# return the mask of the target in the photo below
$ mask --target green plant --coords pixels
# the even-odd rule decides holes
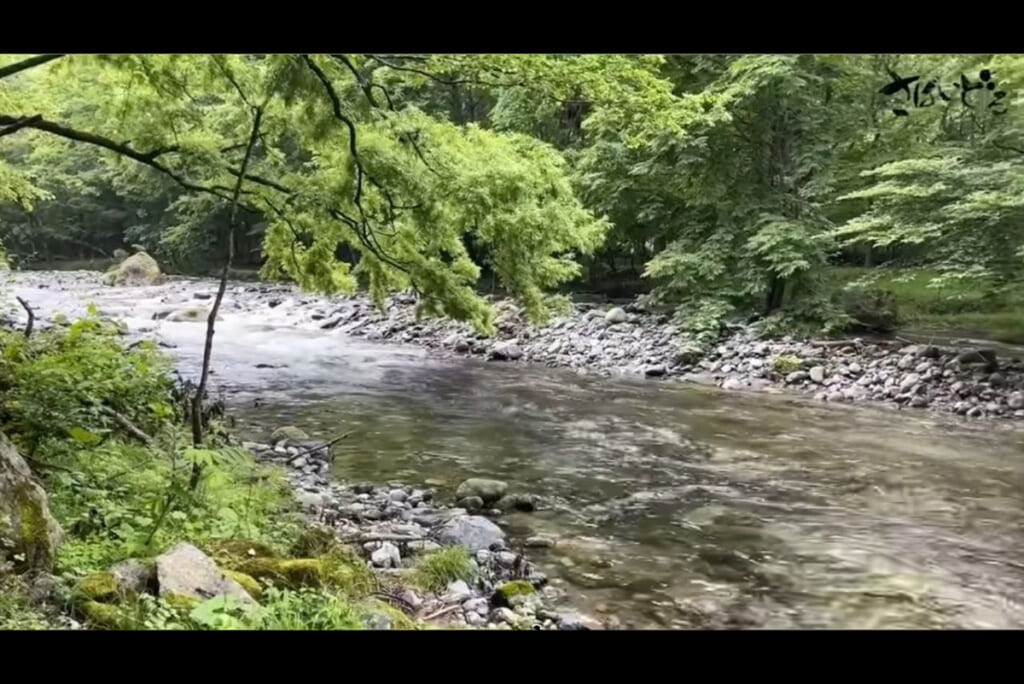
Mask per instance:
[[[413,580],[422,587],[430,591],[442,591],[452,581],[458,580],[471,581],[476,574],[476,569],[467,551],[461,547],[447,547],[424,556],[418,560],[413,575]]]
[[[792,355],[783,355],[775,358],[772,362],[772,367],[775,372],[781,374],[787,374],[798,370],[803,367],[803,360],[796,356]]]

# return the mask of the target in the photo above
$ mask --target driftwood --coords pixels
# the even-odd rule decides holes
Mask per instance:
[[[424,541],[426,537],[388,533],[374,534],[370,532],[365,534],[360,534],[339,538],[344,543],[362,543],[380,541],[407,542]]]
[[[456,604],[441,609],[423,618],[422,617],[423,621],[428,621],[437,618],[461,608],[460,604],[456,603]]]
[[[126,417],[108,407],[102,407],[101,412],[109,416],[128,434],[132,437],[148,445],[152,443],[153,438],[136,426]]]
[[[28,302],[18,295],[16,299],[26,312],[28,316],[28,320],[25,329],[24,334],[26,338],[30,337],[34,327],[35,314]]]
[[[324,443],[316,446],[305,449],[288,458],[285,462],[289,464],[303,456],[329,447],[353,434],[353,432],[347,432]]]

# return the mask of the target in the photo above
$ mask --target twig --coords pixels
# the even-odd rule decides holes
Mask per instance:
[[[60,470],[66,472],[73,473],[77,472],[71,468],[62,465],[40,461],[31,457],[26,455],[22,455],[22,458],[31,464],[33,464],[38,467]]]
[[[286,459],[285,463],[290,463],[302,456],[327,448],[353,434],[351,431],[338,436],[323,444],[308,448]]]
[[[400,596],[395,595],[384,592],[374,592],[372,595],[377,598],[396,604],[402,608],[404,612],[411,615],[415,613],[416,609],[410,602]]]
[[[340,541],[344,543],[363,543],[377,541],[390,541],[405,542],[422,541],[426,538],[417,536],[387,533],[376,534],[370,533],[365,534],[359,534],[347,537],[341,537]]]
[[[33,330],[35,317],[34,312],[26,300],[19,296],[15,296],[17,300],[27,313],[28,319],[24,333],[26,339],[29,338]]]
[[[423,621],[428,621],[454,611],[460,608],[460,604],[457,603],[455,604],[439,610],[423,618]]]
[[[131,436],[148,445],[152,443],[153,439],[147,434],[135,425],[126,417],[108,407],[104,406],[99,410],[103,413],[113,418],[120,427]]]

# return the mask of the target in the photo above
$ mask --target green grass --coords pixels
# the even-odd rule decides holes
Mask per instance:
[[[468,582],[475,576],[475,569],[467,551],[460,547],[450,547],[432,553],[421,558],[417,564],[412,579],[420,586],[429,591],[443,591],[450,582],[461,579]]]
[[[982,281],[950,280],[935,288],[932,282],[942,274],[936,270],[904,268],[897,269],[844,267],[834,269],[838,282],[845,284],[866,277],[873,279],[874,286],[891,291],[896,298],[902,327],[919,330],[952,331],[975,337],[987,338],[1006,343],[1024,344],[1024,281],[1000,288]]]

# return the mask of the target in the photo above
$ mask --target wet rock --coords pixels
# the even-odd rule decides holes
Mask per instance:
[[[1007,405],[1010,409],[1015,410],[1024,409],[1024,392],[1017,391],[1012,393],[1007,400]]]
[[[210,313],[208,309],[196,306],[182,308],[175,311],[168,315],[166,320],[174,322],[206,322]]]
[[[156,572],[160,598],[166,598],[174,596],[189,598],[201,601],[217,596],[225,595],[244,603],[256,603],[253,599],[238,582],[226,576],[211,559],[194,546],[187,543],[181,543],[156,558]]]
[[[283,441],[290,442],[298,442],[309,439],[309,435],[304,431],[299,428],[292,426],[282,426],[273,431],[269,440],[275,444]]]
[[[456,504],[470,512],[477,512],[484,508],[484,501],[478,496],[469,496],[457,500]]]
[[[810,368],[808,372],[808,376],[811,381],[815,383],[820,384],[824,381],[825,373],[825,368],[821,366],[815,366]]]
[[[462,546],[473,552],[483,549],[489,549],[494,543],[503,544],[505,539],[505,533],[497,526],[485,517],[464,515],[453,518],[442,524],[437,533],[437,539],[441,544],[449,546]]]
[[[786,384],[794,384],[808,380],[810,376],[809,372],[801,370],[797,370],[786,375],[785,380]]]
[[[644,368],[644,375],[648,377],[660,377],[665,375],[667,371],[665,364],[656,364],[654,365],[649,365]]]
[[[143,251],[129,257],[105,274],[106,282],[111,285],[128,286],[148,286],[160,284],[164,279],[157,261]]]
[[[554,539],[550,537],[541,535],[537,535],[526,538],[523,545],[528,548],[551,548],[554,544]]]
[[[527,494],[507,494],[497,501],[494,506],[497,510],[505,512],[512,511],[531,512],[535,510],[535,497]]]
[[[519,346],[512,342],[498,342],[492,348],[490,354],[490,358],[494,360],[511,361],[517,360],[521,358],[523,353]]]
[[[500,480],[484,478],[469,478],[458,485],[454,497],[459,500],[471,497],[478,497],[484,506],[498,501],[506,494],[508,486],[506,482]]]
[[[745,389],[747,386],[746,382],[738,378],[728,378],[722,383],[721,387],[726,390],[738,390]]]

